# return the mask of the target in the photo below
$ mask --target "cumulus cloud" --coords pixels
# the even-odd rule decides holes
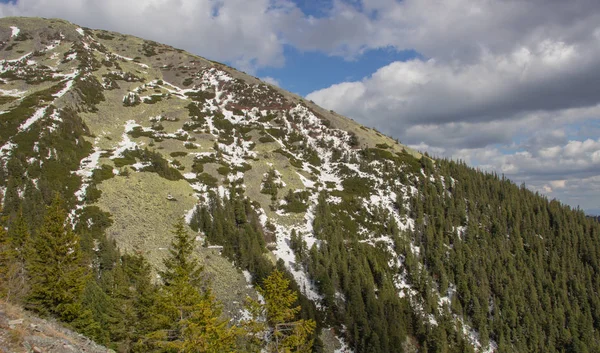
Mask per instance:
[[[362,121],[377,125],[393,120],[402,124],[397,127],[403,129],[416,124],[433,124],[469,122],[483,122],[514,119],[526,113],[541,111],[553,111],[598,104],[597,92],[600,87],[600,40],[583,45],[571,45],[546,41],[531,48],[520,48],[508,54],[483,56],[475,63],[442,62],[434,59],[424,60],[416,59],[404,62],[395,62],[381,68],[370,76],[360,81],[341,83],[310,93],[307,97],[329,108],[351,113]]]
[[[280,86],[280,84],[278,80],[270,76],[265,76],[267,77],[261,77],[260,79],[265,82],[269,83],[276,86]]]
[[[201,0],[130,0],[126,1],[114,0],[93,1],[85,0],[18,0],[17,2],[0,4],[0,16],[34,16],[63,18],[87,27],[106,29],[139,36],[172,45],[213,59],[233,62],[238,67],[249,70],[264,66],[281,66],[284,62],[282,40],[277,31],[287,13],[295,9],[295,5],[284,0],[273,1],[267,0],[231,0],[223,1]]]
[[[328,16],[320,18],[299,18],[287,28],[286,34],[294,44],[301,48],[343,53],[351,56],[369,49],[391,46],[402,49],[414,49],[428,57],[434,57],[446,60],[455,59],[467,62],[487,52],[498,53],[511,52],[514,48],[539,43],[548,38],[553,38],[557,41],[572,42],[597,35],[593,30],[599,21],[600,3],[594,0],[553,1],[541,0],[485,0],[481,1],[467,0],[403,0],[374,0],[350,1],[334,0]]]
[[[364,0],[358,8],[337,0],[332,7],[333,15],[325,19],[312,19],[307,27],[315,31],[331,33],[314,41],[306,40],[307,34],[297,34],[298,46],[323,50],[333,46],[335,52],[350,56],[372,48],[392,47],[398,50],[414,49],[422,56],[405,62],[393,62],[360,80],[341,83],[310,93],[307,98],[394,136],[413,147],[437,155],[462,159],[481,168],[504,173],[518,182],[525,182],[536,190],[560,197],[567,202],[584,202],[586,207],[595,207],[592,195],[600,196],[596,175],[600,175],[600,147],[592,131],[600,132],[595,124],[600,116],[600,30],[600,3],[592,0],[556,1],[451,0],[442,2],[431,0]],[[588,197],[576,198],[567,195],[584,195],[582,179],[588,181]],[[346,31],[347,19],[353,19],[357,29]]]

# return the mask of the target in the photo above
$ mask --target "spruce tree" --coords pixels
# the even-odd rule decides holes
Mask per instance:
[[[4,239],[0,242],[5,244],[0,247],[4,247],[2,258],[2,269],[0,270],[3,274],[1,283],[3,283],[4,293],[7,300],[14,302],[21,302],[26,295],[29,287],[27,272],[25,266],[25,262],[31,255],[31,243],[30,234],[22,212],[20,210],[15,219],[6,232],[3,227],[4,235]]]
[[[138,346],[138,351],[171,352],[234,352],[237,335],[236,329],[228,326],[226,320],[221,319],[221,308],[209,289],[202,290],[202,268],[194,257],[194,239],[185,229],[184,219],[180,218],[174,226],[173,234],[174,238],[171,243],[168,257],[163,262],[165,269],[160,273],[163,284],[159,291],[156,303],[152,310],[153,314],[152,322],[153,330]]]
[[[22,209],[20,209],[15,220],[13,221],[8,230],[8,236],[11,243],[13,247],[17,254],[17,258],[19,262],[24,264],[27,258],[31,257],[32,248],[31,237],[28,224],[26,220]]]
[[[254,343],[268,352],[278,353],[299,352],[311,352],[313,343],[312,337],[317,323],[312,320],[295,320],[302,307],[294,306],[298,298],[297,293],[289,288],[290,281],[286,279],[281,271],[275,269],[263,282],[262,286],[257,287],[257,291],[264,299],[264,303],[251,299],[247,300],[247,307],[253,318],[245,323],[246,328]]]
[[[34,252],[28,263],[27,267],[30,278],[31,289],[27,301],[27,306],[40,313],[54,316],[67,323],[73,323],[78,326],[86,326],[86,321],[90,313],[83,309],[81,304],[82,294],[89,276],[87,268],[81,261],[82,256],[79,244],[79,236],[73,232],[60,198],[57,194],[51,205],[47,207],[42,226],[35,239],[33,245]]]
[[[18,271],[16,267],[17,253],[14,248],[12,243],[9,238],[8,233],[5,228],[5,217],[0,217],[0,296],[8,300],[12,300],[13,292],[15,277]]]

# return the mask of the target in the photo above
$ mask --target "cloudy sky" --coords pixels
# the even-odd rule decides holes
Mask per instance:
[[[0,16],[24,15],[63,18],[88,27],[108,29],[160,41],[215,60],[223,61],[262,78],[399,139],[403,143],[434,155],[462,159],[474,166],[503,173],[518,183],[524,182],[531,188],[592,213],[600,213],[600,1],[594,0],[214,0],[0,0]]]

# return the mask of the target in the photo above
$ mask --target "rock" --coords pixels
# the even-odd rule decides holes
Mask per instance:
[[[9,320],[8,323],[10,329],[14,329],[16,325],[20,325],[23,324],[23,320],[22,318],[20,319]]]
[[[43,353],[43,350],[40,348],[36,346],[33,346],[32,349],[33,352],[36,353]]]
[[[23,323],[23,319],[21,318],[19,319],[9,320],[9,325],[19,325]]]

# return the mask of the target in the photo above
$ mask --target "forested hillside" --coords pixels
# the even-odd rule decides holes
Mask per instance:
[[[0,223],[0,292],[3,298],[44,317],[54,318],[117,352],[207,352],[250,351],[289,352],[597,352],[600,345],[600,224],[582,213],[500,177],[471,168],[463,163],[424,156],[388,137],[234,69],[161,44],[111,32],[82,28],[61,20],[0,18]]]

